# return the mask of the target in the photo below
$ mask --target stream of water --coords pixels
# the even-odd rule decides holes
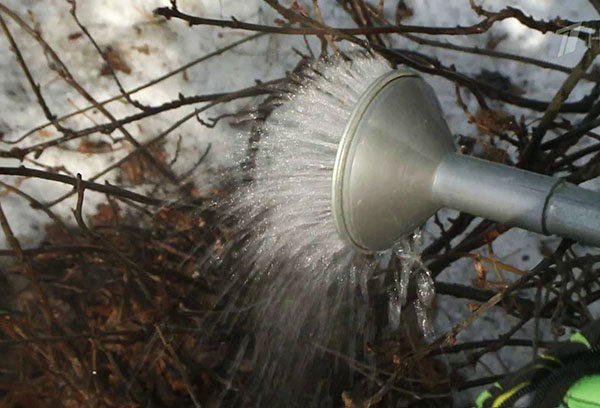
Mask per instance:
[[[377,266],[386,254],[366,255],[357,253],[339,238],[331,214],[332,171],[339,142],[348,117],[361,95],[373,81],[391,69],[383,59],[362,55],[349,61],[337,58],[317,63],[296,76],[289,87],[281,95],[281,105],[273,111],[262,130],[251,182],[237,190],[225,210],[232,229],[232,244],[227,253],[227,268],[233,288],[228,295],[232,311],[242,304],[252,309],[250,325],[254,338],[261,389],[289,389],[290,384],[299,389],[316,374],[310,367],[317,354],[324,352],[341,356],[346,365],[373,335],[372,318],[369,314],[368,282]],[[399,272],[390,299],[390,321],[399,320],[402,305],[406,300],[406,288],[411,274],[417,269],[423,295],[418,297],[426,307],[431,303],[432,282],[425,268],[415,255],[413,241],[406,239],[400,243],[396,252],[405,265]],[[337,367],[321,367],[329,378],[336,373]]]

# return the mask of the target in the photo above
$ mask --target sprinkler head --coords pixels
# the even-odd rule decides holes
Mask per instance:
[[[553,234],[600,247],[600,193],[584,189],[560,179],[456,153],[450,132],[443,118],[439,103],[432,89],[414,73],[393,71],[377,79],[360,97],[348,120],[338,147],[333,173],[332,192],[332,211],[337,230],[342,238],[356,249],[365,252],[381,251],[391,248],[395,242],[412,232],[443,206],[513,226],[548,235]]]
[[[392,71],[376,80],[363,94],[350,116],[339,145],[334,167],[332,189],[332,212],[338,232],[344,240],[360,251],[369,252],[388,249],[399,239],[414,231],[442,206],[433,197],[433,186],[436,170],[443,157],[455,150],[451,134],[445,121],[438,101],[431,87],[417,75],[409,72]]]

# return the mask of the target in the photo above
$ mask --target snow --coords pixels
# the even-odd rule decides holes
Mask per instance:
[[[106,1],[78,2],[78,16],[102,48],[109,46],[116,50],[131,68],[131,74],[116,72],[125,89],[129,90],[165,74],[198,57],[240,40],[252,33],[204,27],[191,29],[181,22],[158,22],[152,15],[153,9],[169,2],[151,1]],[[187,96],[231,91],[255,85],[255,80],[265,81],[279,77],[293,67],[292,49],[279,52],[279,38],[262,37],[206,61],[134,95],[134,99],[144,104],[156,106],[178,98],[179,92]],[[111,76],[100,76],[103,61],[85,37],[68,38],[79,30],[69,13],[69,4],[61,0],[35,1],[13,1],[4,2],[28,23],[37,25],[44,39],[53,47],[79,83],[98,101],[120,94]],[[195,172],[199,187],[211,184],[215,173],[239,159],[235,129],[222,121],[213,129],[205,128],[193,118],[180,127],[168,138],[163,148],[169,158],[173,156],[180,135],[183,154],[174,166],[175,173],[181,174],[190,169],[210,144],[211,150],[203,166]],[[14,141],[30,129],[46,122],[25,78],[10,51],[6,37],[0,38],[0,69],[4,74],[0,79],[0,93],[4,96],[0,102],[0,131],[4,133],[3,141]],[[7,23],[32,73],[53,113],[59,117],[90,104],[50,69],[48,60],[36,42],[7,17]],[[125,145],[113,152],[91,154],[78,152],[79,140],[65,144],[69,148],[47,148],[37,161],[47,166],[63,166],[72,174],[81,173],[84,179],[88,179],[127,154],[132,149]],[[3,205],[11,221],[17,237],[25,247],[37,245],[44,236],[39,231],[47,220],[43,214],[30,208],[19,198],[9,196],[3,199]],[[182,10],[218,18],[235,14],[238,19],[256,22],[268,20],[258,3],[227,1],[215,2],[181,1]],[[193,111],[194,107],[184,107],[174,112],[170,111],[125,127],[140,143],[150,140],[178,120]],[[69,187],[55,183],[28,179],[19,186],[30,195],[50,201],[69,191]],[[65,126],[79,129],[108,121],[101,113],[91,111],[67,120]],[[26,147],[60,136],[53,127],[48,127],[17,144],[8,147]],[[223,113],[235,112],[251,101],[247,99],[214,108],[202,115],[205,120]],[[137,111],[117,100],[106,106],[117,119]],[[76,203],[72,197],[52,208],[58,214],[73,223],[71,210]],[[86,196],[86,213],[93,213],[97,203],[105,198],[90,191]],[[119,171],[113,171],[95,181],[118,183]],[[94,134],[87,140],[111,142],[106,135]],[[14,166],[19,164],[17,160],[0,159],[1,166]],[[133,186],[125,183],[124,187],[144,192],[150,185]],[[16,179],[3,177],[4,182],[15,183]],[[113,137],[123,136],[116,130]],[[2,237],[0,246],[7,247]],[[28,167],[38,167],[26,161]]]
[[[103,49],[109,45],[118,52],[131,68],[131,74],[116,72],[126,90],[139,86],[196,58],[250,35],[246,32],[215,27],[190,27],[179,21],[160,22],[151,15],[154,8],[169,5],[168,0],[80,0],[77,15]],[[255,80],[265,81],[280,77],[295,66],[299,58],[293,48],[308,53],[303,38],[288,36],[263,36],[204,62],[132,96],[144,104],[158,105],[183,95],[207,94],[239,89],[254,85]],[[42,35],[63,60],[79,83],[98,101],[117,95],[118,91],[112,77],[99,75],[103,62],[85,36],[72,38],[79,30],[69,13],[69,4],[62,0],[4,0],[4,4],[40,30]],[[168,158],[173,156],[180,135],[183,154],[173,167],[177,174],[184,173],[211,144],[211,151],[203,165],[195,172],[194,179],[200,188],[209,188],[221,170],[237,162],[240,157],[240,131],[223,120],[212,130],[192,119],[167,138],[163,148]],[[551,100],[566,74],[511,61],[490,58],[419,45],[396,35],[394,45],[437,57],[461,71],[476,74],[485,69],[506,74],[533,99]],[[0,131],[5,141],[17,140],[24,133],[46,121],[4,36],[0,36]],[[436,40],[484,48],[490,39],[507,36],[498,46],[497,50],[537,58],[566,66],[574,66],[585,50],[580,42],[574,52],[559,56],[561,36],[536,33],[512,18],[497,24],[491,32],[476,36],[438,36]],[[90,104],[49,68],[49,61],[36,43],[7,16],[3,16],[53,113],[59,116]],[[272,24],[277,16],[267,5],[257,0],[178,0],[178,6],[184,12],[210,18],[228,19],[232,16],[241,21]],[[91,154],[78,151],[79,140],[60,148],[49,148],[36,160],[46,166],[63,166],[72,174],[81,173],[84,179],[90,178],[124,156],[130,149],[126,145],[113,152]],[[470,25],[481,20],[470,9],[467,0],[408,1],[415,15],[406,20],[406,24],[435,26]],[[513,228],[493,244],[494,253],[499,260],[522,270],[533,266],[542,258],[541,241],[555,246],[556,240]],[[537,18],[551,19],[557,16],[574,20],[587,20],[596,13],[590,3],[556,0],[478,1],[487,10],[498,10],[510,4]],[[20,242],[26,247],[36,246],[43,237],[43,225],[49,221],[43,213],[30,208],[21,198],[10,194],[1,197],[3,207]],[[456,103],[454,84],[442,78],[426,76],[436,90],[452,133],[478,137],[477,129],[468,123],[462,110]],[[125,126],[139,142],[148,141],[194,109],[188,106]],[[514,322],[499,310],[493,310],[460,336],[461,340],[491,338],[507,331]],[[436,323],[439,332],[467,316],[466,302],[439,296]],[[18,185],[24,192],[45,201],[50,201],[71,190],[62,184],[30,179]],[[455,263],[440,276],[441,280],[469,284],[474,275],[471,260],[465,259]],[[319,2],[325,23],[340,27],[353,24],[334,1]],[[108,121],[103,115],[94,110],[67,120],[64,125],[77,129]],[[531,357],[529,349],[515,348],[499,354],[508,368],[517,367]],[[253,100],[246,99],[219,106],[202,115],[204,119],[252,105]],[[54,128],[46,127],[15,146],[24,147],[59,136]],[[495,102],[491,105],[531,122],[541,114]],[[68,222],[74,223],[71,211],[76,202],[72,196],[52,209]],[[134,109],[117,100],[106,106],[117,119],[133,113]],[[92,214],[97,204],[105,200],[102,195],[89,192],[86,196],[85,214]],[[591,90],[592,83],[582,81],[568,100],[578,100]],[[502,365],[488,357],[476,369],[476,375],[486,374],[485,364],[497,373]],[[119,183],[119,171],[112,171],[95,181]],[[425,245],[438,230],[431,220],[426,227]],[[149,191],[151,184],[131,185],[126,181],[119,184],[133,190]],[[472,113],[477,110],[477,102],[464,92],[465,101]],[[396,2],[386,0],[386,14],[393,16]],[[0,166],[17,166],[19,161],[0,158]],[[96,134],[88,140],[109,141],[108,136]],[[314,52],[319,52],[319,42],[311,38],[309,42]],[[600,188],[598,179],[585,184],[589,188]],[[2,181],[15,185],[17,178],[1,177]],[[566,119],[573,120],[575,115],[563,115]],[[304,1],[309,10],[313,2]],[[28,167],[41,168],[26,161]],[[0,247],[7,246],[2,236]],[[115,130],[113,137],[122,136]],[[533,328],[526,326],[528,335]]]

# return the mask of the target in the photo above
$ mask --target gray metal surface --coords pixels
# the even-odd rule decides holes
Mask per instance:
[[[411,232],[430,217],[440,207],[432,199],[431,187],[435,170],[443,156],[455,150],[450,132],[443,118],[439,104],[432,89],[420,78],[411,73],[394,71],[377,80],[364,94],[352,113],[340,143],[334,168],[332,202],[334,219],[341,237],[359,250],[372,251],[387,249],[400,237]]]
[[[588,244],[600,246],[600,193],[585,189],[559,179],[467,156],[453,153],[445,156],[437,170],[433,185],[434,199],[442,206],[456,209],[510,225],[547,235],[554,234]]]
[[[555,234],[600,247],[600,193],[587,190],[554,178],[455,153],[451,135],[443,118],[441,109],[433,91],[421,78],[411,73],[394,71],[382,77],[369,87],[353,111],[343,134],[335,162],[332,187],[332,213],[340,236],[359,251],[378,251],[388,249],[397,241],[423,223],[441,207],[448,207],[514,226],[545,234]]]
[[[570,183],[563,182],[556,187],[548,199],[544,220],[545,228],[545,233],[571,238],[577,241],[600,247],[600,193],[579,187]]]
[[[434,198],[441,206],[456,209],[497,221],[540,233],[544,233],[543,222],[543,216],[546,199],[554,186],[559,181],[554,178],[467,156],[452,153],[445,157],[437,170],[433,186]]]

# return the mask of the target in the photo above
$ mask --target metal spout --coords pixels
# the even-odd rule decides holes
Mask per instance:
[[[332,187],[332,213],[340,236],[358,250],[370,252],[388,249],[398,240],[414,230],[443,206],[547,235],[554,234],[570,238],[583,243],[600,246],[600,193],[584,189],[559,179],[457,154],[438,101],[431,87],[414,73],[393,71],[373,83],[363,95],[351,115],[342,137],[335,162]]]

